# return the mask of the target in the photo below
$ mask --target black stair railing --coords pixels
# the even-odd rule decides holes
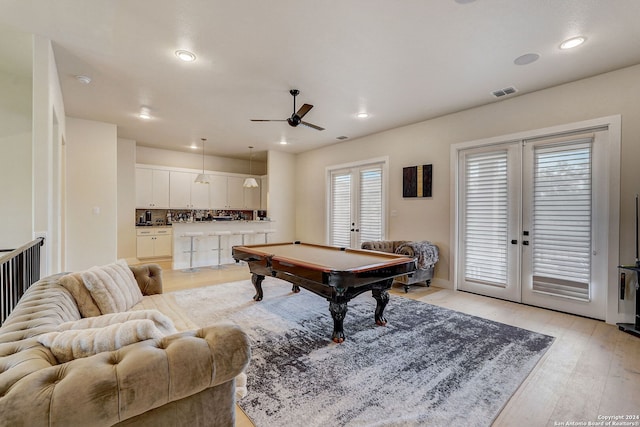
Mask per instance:
[[[40,237],[14,250],[4,249],[0,249],[0,253],[6,253],[0,256],[0,325],[4,322],[17,304],[20,299],[31,285],[40,279],[40,264],[41,248],[44,244],[44,238]]]

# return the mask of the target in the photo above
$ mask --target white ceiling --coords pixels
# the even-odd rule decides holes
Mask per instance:
[[[0,0],[0,25],[49,37],[53,43],[67,115],[117,124],[119,137],[136,140],[140,145],[186,151],[194,141],[207,137],[207,154],[247,158],[249,145],[255,146],[254,153],[275,150],[297,153],[336,143],[339,136],[355,138],[499,100],[490,92],[513,85],[519,92],[507,98],[640,63],[640,1],[636,0],[305,0],[134,0]],[[298,107],[304,103],[315,105],[303,120],[322,126],[324,131],[288,126],[286,122],[252,123],[251,118],[286,119],[293,110],[290,89],[299,88]],[[578,35],[587,36],[587,43],[569,52],[557,48],[563,40]],[[198,55],[195,63],[181,63],[173,53],[184,48]],[[514,59],[526,53],[537,53],[541,59],[529,65],[514,65]],[[150,107],[153,119],[145,122],[136,117],[142,105]],[[92,77],[91,85],[83,85],[73,78],[78,74]],[[366,120],[355,117],[361,110],[371,114]]]

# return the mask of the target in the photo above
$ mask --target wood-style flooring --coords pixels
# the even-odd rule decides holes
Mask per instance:
[[[417,300],[556,337],[552,346],[506,405],[492,426],[535,426],[586,425],[590,422],[606,421],[604,417],[616,416],[629,417],[617,420],[640,423],[640,366],[640,339],[620,331],[615,326],[599,321],[457,291],[413,286],[407,295]],[[163,268],[164,293],[172,291],[248,279],[250,274],[246,266],[231,265],[221,270],[203,268],[199,272],[191,273],[171,270],[171,263],[159,262]],[[238,407],[236,425],[240,427],[254,426]],[[394,287],[390,293],[404,294],[402,287]]]

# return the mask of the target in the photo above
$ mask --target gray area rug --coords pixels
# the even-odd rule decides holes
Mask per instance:
[[[346,341],[338,345],[331,341],[332,321],[326,300],[303,289],[299,294],[291,294],[291,284],[272,278],[266,278],[263,284],[264,298],[262,302],[253,302],[254,289],[249,280],[172,293],[177,303],[202,327],[217,321],[231,321],[240,325],[252,339],[252,356],[248,372],[248,395],[237,402],[257,426],[489,426],[553,341],[551,337],[398,296],[392,294],[385,313],[388,323],[384,328],[374,324],[375,301],[368,292],[350,301],[344,324]]]

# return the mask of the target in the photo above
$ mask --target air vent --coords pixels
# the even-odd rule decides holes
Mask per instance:
[[[340,136],[335,139],[340,140],[344,140],[349,138],[346,136]]]
[[[492,94],[494,97],[498,98],[518,92],[516,91],[518,90],[513,87],[508,87],[499,90],[493,91]]]

